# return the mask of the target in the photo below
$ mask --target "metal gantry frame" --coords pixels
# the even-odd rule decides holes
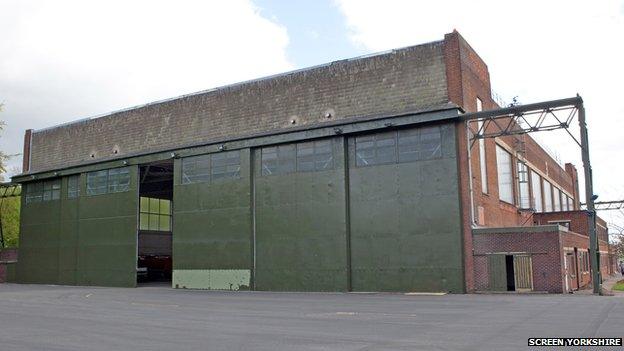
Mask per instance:
[[[588,231],[590,242],[590,250],[593,288],[593,292],[597,294],[601,293],[600,260],[596,230],[595,196],[593,192],[593,184],[592,171],[589,154],[588,136],[585,112],[582,98],[578,94],[576,97],[508,107],[464,114],[459,117],[465,122],[469,133],[470,153],[473,145],[480,139],[526,134],[534,132],[564,129],[579,147],[581,150],[585,182],[585,192],[588,216]],[[580,141],[568,130],[577,116],[580,129]],[[473,128],[475,123],[468,122],[476,122],[477,128]]]
[[[620,210],[624,209],[624,200],[617,200],[615,201],[600,201],[594,202],[594,206],[596,211],[603,210]],[[584,207],[587,205],[583,202],[580,206]]]
[[[4,199],[12,197],[17,197],[21,195],[21,185],[13,183],[0,183],[0,249],[5,248],[5,243],[3,229],[2,217],[2,213],[1,209],[4,202]]]

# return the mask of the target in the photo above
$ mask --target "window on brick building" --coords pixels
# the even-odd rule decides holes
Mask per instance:
[[[526,164],[522,162],[518,161],[517,163],[518,175],[518,205],[523,209],[527,209],[531,207],[530,203],[529,184],[529,170]]]
[[[561,192],[558,188],[553,186],[553,200],[554,198],[553,204],[553,208],[555,212],[561,211],[562,210],[561,203]]]
[[[481,188],[483,193],[488,193],[487,174],[486,154],[485,149],[485,139],[481,138],[478,142],[479,148],[479,158],[480,168],[481,184]],[[477,112],[482,111],[482,101],[477,97]],[[484,121],[480,120],[477,122],[479,132],[483,127],[483,122]]]
[[[543,186],[544,208],[544,212],[552,212],[553,210],[552,186],[551,183],[544,179],[543,180]]]
[[[514,200],[513,195],[513,182],[512,169],[511,154],[509,153],[501,147],[497,145],[496,147],[497,157],[498,185],[499,195],[499,199],[506,202],[513,204]]]
[[[542,198],[541,181],[541,177],[535,171],[531,171],[531,185],[532,193],[533,207],[536,212],[543,212]]]
[[[566,207],[567,211],[571,211],[572,209],[572,204],[571,199],[568,195],[564,196],[566,197]]]

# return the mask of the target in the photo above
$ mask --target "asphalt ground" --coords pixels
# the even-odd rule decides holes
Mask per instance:
[[[323,350],[528,350],[527,341],[528,337],[624,337],[624,298],[620,296],[540,295],[481,294],[433,296],[392,294],[232,292],[177,290],[161,286],[136,288],[109,288],[0,284],[0,350]],[[542,347],[538,350],[557,349]]]

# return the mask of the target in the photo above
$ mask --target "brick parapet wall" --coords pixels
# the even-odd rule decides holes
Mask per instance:
[[[569,221],[569,230],[572,232],[581,234],[587,236],[588,232],[589,219],[588,212],[584,210],[578,210],[576,211],[565,211],[542,213],[535,213],[533,216],[533,223],[536,225],[547,225],[551,222],[556,221]],[[608,242],[608,232],[606,223],[602,218],[598,217],[596,219],[596,233],[599,239],[606,243]]]
[[[127,155],[172,149],[200,143],[208,143],[230,138],[240,138],[260,133],[287,130],[292,127],[317,126],[348,118],[417,111],[444,105],[448,103],[443,47],[443,42],[434,42],[372,56],[339,61],[326,65],[217,89],[114,113],[106,116],[49,129],[32,132],[31,172],[50,170]]]

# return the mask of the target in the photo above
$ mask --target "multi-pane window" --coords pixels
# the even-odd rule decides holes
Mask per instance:
[[[295,144],[285,144],[274,146],[261,148],[261,161],[262,175],[270,175],[291,173],[296,171],[296,157],[297,153]]]
[[[396,163],[397,159],[396,151],[397,137],[397,133],[394,131],[360,136],[356,137],[355,141],[356,155],[356,164],[359,166],[365,166]]]
[[[240,150],[229,151],[189,157],[182,159],[182,184],[202,182],[207,182],[230,179],[240,179]]]
[[[296,172],[307,172],[322,171],[334,169],[334,151],[332,139],[324,139],[307,142],[302,142],[294,144],[286,144],[261,148],[261,170],[262,175],[269,175],[284,174]]]
[[[130,178],[129,168],[117,168],[113,169],[108,169],[108,193],[123,192],[129,190]]]
[[[432,159],[441,157],[441,133],[440,128],[436,126],[437,127],[427,127],[414,129],[400,130],[398,133],[398,159],[399,163]]]
[[[122,168],[118,168],[91,172],[87,173],[87,195],[96,195],[110,193],[129,191],[130,177],[129,168],[124,167]]]
[[[553,186],[553,196],[554,200],[553,207],[555,212],[561,211],[562,210],[561,203],[561,194],[560,190],[556,187]]]
[[[33,203],[45,201],[59,200],[61,191],[61,183],[60,179],[54,179],[46,181],[30,183],[26,185],[25,199],[26,203]]]
[[[333,161],[334,163],[332,144],[331,140],[320,140],[316,141],[299,143],[297,145],[297,171],[302,172],[322,171],[325,170],[333,169]]]
[[[43,184],[43,201],[59,200],[60,199],[61,187],[61,180],[59,179],[54,179],[56,180],[44,181]]]
[[[139,220],[140,230],[159,231],[171,231],[171,226],[172,210],[171,201],[166,199],[158,199],[156,198],[140,197],[140,218]]]
[[[441,151],[441,131],[439,126],[428,127],[387,132],[359,136],[355,138],[356,160],[356,166],[366,166],[395,163],[401,163],[440,158],[442,154]]]
[[[67,197],[70,199],[76,198],[80,196],[80,175],[72,175],[67,178]]]
[[[528,168],[526,164],[522,162],[517,162],[518,172],[518,203],[521,209],[527,209],[531,207],[530,201],[529,186],[529,172]]]
[[[509,153],[501,147],[496,145],[497,161],[498,181],[499,199],[509,203],[513,203],[513,182],[512,169],[511,154]]]
[[[564,196],[566,197],[566,205],[567,211],[569,211],[573,210],[572,206],[572,202],[570,197],[568,195]]]
[[[533,199],[533,206],[536,212],[543,212],[542,200],[541,181],[541,177],[536,172],[532,171],[531,172],[532,197]]]
[[[211,162],[210,167],[211,181],[214,181],[222,179],[236,179],[240,178],[240,150],[224,152],[209,155],[211,156]]]
[[[543,180],[543,184],[544,206],[544,212],[552,212],[553,210],[552,192],[552,188],[551,183],[544,179]]]

